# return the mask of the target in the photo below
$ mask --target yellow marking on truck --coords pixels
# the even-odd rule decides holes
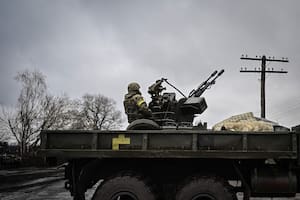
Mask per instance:
[[[126,138],[124,134],[119,134],[117,138],[112,138],[112,150],[119,150],[119,145],[122,144],[130,144],[130,138]]]

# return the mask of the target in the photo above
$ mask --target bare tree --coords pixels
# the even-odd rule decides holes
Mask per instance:
[[[41,109],[37,111],[37,117],[35,121],[33,121],[34,128],[32,132],[33,136],[33,141],[30,141],[30,146],[35,147],[40,141],[40,136],[39,134],[41,130],[52,129],[59,129],[64,128],[68,125],[69,121],[68,111],[67,107],[69,103],[69,99],[65,96],[61,97],[56,97],[49,95],[45,95],[43,100],[42,102]]]
[[[8,120],[12,115],[13,112],[11,108],[9,110],[9,107],[5,107],[2,105],[0,105],[1,109],[0,116],[0,141],[5,141],[12,138],[12,135],[10,129],[8,125]]]
[[[67,103],[67,97],[54,97],[47,94],[47,88],[44,75],[37,71],[29,72],[31,71],[25,71],[20,73],[16,76],[16,80],[22,84],[22,86],[15,110],[14,112],[3,112],[4,117],[1,118],[1,122],[4,122],[16,140],[19,146],[20,150],[20,155],[23,156],[27,152],[29,148],[38,144],[40,140],[39,135],[40,131],[44,129],[49,129],[53,127],[58,127],[62,125],[60,122],[63,115],[64,108]]]
[[[71,100],[68,105],[68,113],[67,113],[70,126],[68,127],[71,129],[86,129],[85,126],[85,121],[84,123],[85,118],[82,109],[83,111],[83,108],[82,101],[78,99],[74,99],[76,100]]]
[[[85,129],[96,130],[102,130],[115,129],[120,128],[122,121],[121,112],[116,109],[116,102],[112,99],[104,96],[100,94],[96,95],[86,94],[82,98],[80,105],[80,109],[74,112],[74,117],[75,115],[77,120],[73,123],[73,128]]]
[[[2,131],[4,133],[10,132],[17,142],[19,146],[21,156],[28,152],[29,148],[34,147],[40,142],[40,138],[39,134],[41,130],[49,129],[72,128],[101,130],[114,129],[119,128],[122,122],[120,111],[116,111],[116,105],[115,101],[102,95],[93,95],[87,94],[82,97],[82,100],[69,100],[66,96],[60,97],[55,97],[47,94],[47,88],[44,75],[37,71],[25,71],[18,74],[15,79],[22,84],[22,86],[15,109],[9,112],[2,108],[2,113],[0,116],[0,137]]]
[[[1,141],[5,141],[9,139],[9,131],[6,127],[4,123],[1,122],[2,121],[0,117],[0,143]]]

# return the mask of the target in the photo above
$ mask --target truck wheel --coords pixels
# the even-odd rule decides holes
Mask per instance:
[[[127,130],[158,130],[160,129],[159,125],[155,122],[151,120],[147,119],[138,119],[132,122],[128,125]]]
[[[93,200],[155,200],[155,196],[154,195],[150,189],[150,187],[146,185],[146,183],[139,178],[134,176],[130,176],[126,175],[127,176],[120,176],[110,179],[99,185],[92,199]]]
[[[237,200],[236,196],[234,192],[230,191],[230,185],[225,183],[222,179],[202,177],[198,178],[196,178],[191,180],[178,191],[176,195],[176,200]]]

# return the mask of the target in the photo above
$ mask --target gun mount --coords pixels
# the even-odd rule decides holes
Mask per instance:
[[[178,89],[170,83],[168,81],[165,77],[158,80],[148,88],[148,92],[151,96],[151,102],[149,103],[149,107],[151,110],[153,115],[153,119],[158,125],[163,126],[192,126],[193,121],[195,114],[201,114],[207,109],[207,105],[204,97],[200,96],[215,83],[217,78],[223,74],[224,70],[223,69],[219,72],[215,71],[203,82],[199,85],[197,89],[192,90],[187,97]],[[183,97],[176,101],[176,95],[174,92],[170,93],[169,92],[161,93],[167,89],[161,85],[165,82],[180,93]],[[201,123],[199,126],[202,127]]]

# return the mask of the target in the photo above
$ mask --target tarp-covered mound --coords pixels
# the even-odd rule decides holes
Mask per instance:
[[[242,114],[233,116],[221,122],[214,125],[212,129],[218,131],[222,130],[239,131],[260,131],[269,132],[274,130],[273,126],[278,124],[274,122],[268,121],[268,120],[255,117],[252,112]]]

